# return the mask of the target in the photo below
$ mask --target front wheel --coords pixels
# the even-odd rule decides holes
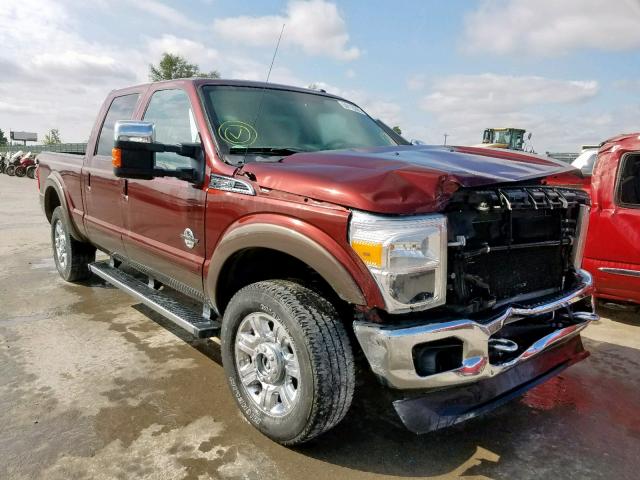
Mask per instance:
[[[70,235],[68,227],[66,223],[62,207],[56,207],[51,218],[51,236],[54,260],[58,271],[61,277],[65,280],[71,282],[75,282],[90,277],[91,273],[88,267],[89,263],[95,261],[96,248],[89,244],[81,242],[75,239]]]
[[[314,292],[294,282],[275,280],[255,283],[240,290],[231,300],[225,311],[221,331],[223,364],[232,393],[246,419],[268,437],[285,445],[299,444],[318,436],[340,422],[349,409],[353,395],[355,379],[353,356],[347,333],[334,307],[326,300]]]
[[[5,173],[10,176],[14,176],[15,175],[15,171],[16,167],[14,165],[10,165],[6,168]]]
[[[31,179],[34,179],[35,177],[35,171],[36,167],[34,166],[29,166],[26,171],[26,176]]]
[[[26,171],[25,167],[21,166],[19,166],[15,168],[15,176],[18,177],[24,177],[26,173]]]

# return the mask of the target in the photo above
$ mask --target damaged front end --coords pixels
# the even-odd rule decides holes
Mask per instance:
[[[591,275],[580,268],[589,212],[589,199],[582,191],[535,186],[473,189],[462,189],[455,193],[447,207],[448,239],[446,301],[445,305],[418,313],[388,317],[385,323],[355,321],[355,332],[373,371],[386,386],[403,391],[405,397],[393,403],[406,427],[417,433],[439,429],[468,419],[498,406],[589,355],[583,349],[579,333],[592,321],[597,319],[591,297],[593,287]]]

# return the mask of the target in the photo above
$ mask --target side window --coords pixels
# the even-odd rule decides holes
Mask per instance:
[[[618,181],[618,197],[621,204],[627,205],[635,207],[640,207],[640,154],[633,155],[629,155],[624,159]]]
[[[144,121],[155,123],[155,134],[157,142],[168,144],[190,143],[198,141],[198,133],[189,99],[185,91],[177,89],[156,91],[152,96],[144,116]],[[161,168],[172,169],[190,167],[192,160],[171,152],[156,153],[156,165]]]
[[[102,155],[111,156],[111,152],[114,145],[114,130],[115,122],[119,120],[128,120],[132,118],[139,96],[139,94],[130,94],[114,98],[107,112],[100,134],[95,154]]]

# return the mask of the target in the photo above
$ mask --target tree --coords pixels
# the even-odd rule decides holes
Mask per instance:
[[[396,126],[392,127],[392,130],[399,135],[402,135],[402,131],[400,127],[399,126]]]
[[[51,145],[58,144],[62,143],[60,137],[59,129],[55,128],[54,129],[50,129],[48,133],[45,135],[43,142],[46,145]]]
[[[165,52],[157,66],[149,64],[149,79],[152,81],[171,80],[171,79],[200,77],[205,78],[220,78],[220,73],[214,70],[207,72],[201,72],[198,65],[190,63],[183,57],[179,55],[175,55]]]
[[[7,145],[8,141],[2,129],[0,129],[0,146],[2,146]]]

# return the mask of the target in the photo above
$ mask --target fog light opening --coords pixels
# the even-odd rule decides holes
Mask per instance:
[[[418,344],[413,347],[413,356],[414,366],[418,375],[423,377],[435,374],[454,370],[462,366],[463,348],[463,342],[456,338],[447,338],[440,340]]]

